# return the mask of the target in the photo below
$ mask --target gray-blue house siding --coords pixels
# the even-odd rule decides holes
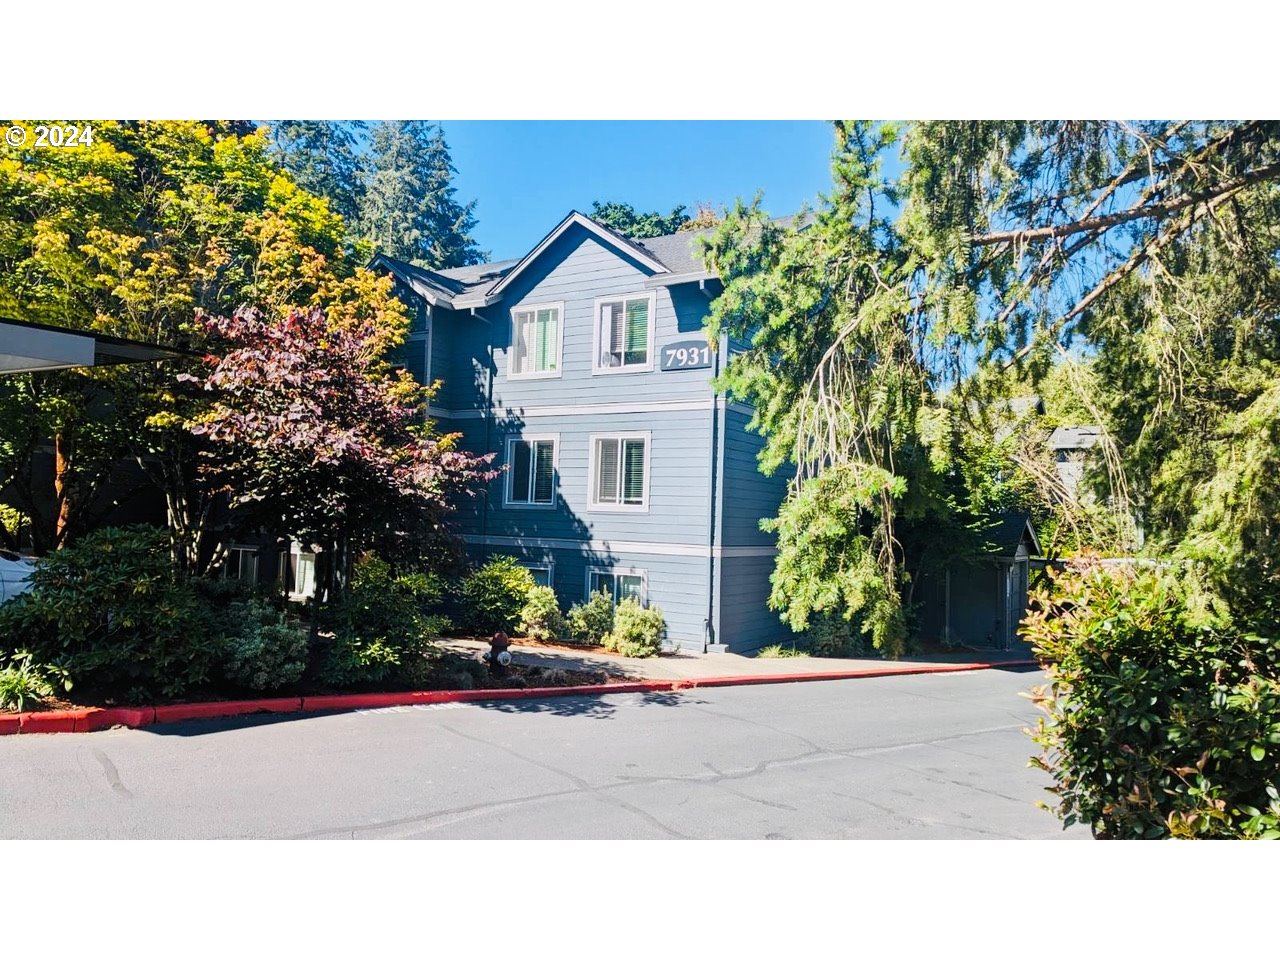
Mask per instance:
[[[785,477],[764,478],[755,467],[762,439],[746,429],[752,411],[715,393],[710,383],[724,357],[723,349],[702,354],[709,366],[662,370],[663,347],[705,339],[702,323],[720,284],[700,266],[692,233],[634,242],[574,212],[522,260],[433,272],[381,257],[373,265],[390,270],[415,314],[412,334],[397,359],[421,380],[441,383],[430,409],[442,432],[458,432],[468,450],[494,453],[507,470],[489,485],[486,495],[463,504],[459,522],[470,553],[478,560],[493,554],[512,554],[550,580],[564,605],[584,600],[594,572],[622,575],[667,617],[669,645],[697,651],[722,648],[744,652],[782,638],[788,631],[766,605],[775,547],[758,522],[774,513],[785,491]],[[554,493],[549,504],[511,503],[513,441],[549,440],[554,451]],[[646,350],[627,340],[628,359],[648,358],[635,368],[600,368],[603,313],[615,310],[608,298],[629,298],[623,309],[646,317],[652,336]],[[531,308],[543,309],[544,326],[525,328],[547,332],[555,315],[555,369],[520,377],[513,348],[514,313]],[[614,464],[622,471],[623,453],[608,441],[614,435],[644,442],[643,498],[628,485],[629,504],[593,503],[592,492],[612,483]],[[633,463],[620,483],[631,484],[639,474]]]

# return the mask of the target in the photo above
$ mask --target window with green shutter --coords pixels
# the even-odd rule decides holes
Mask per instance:
[[[511,439],[508,443],[508,503],[520,505],[553,505],[555,500],[555,440],[550,438]]]
[[[651,367],[651,344],[654,298],[650,293],[636,296],[597,301],[597,340],[598,348],[595,368],[597,372]]]
[[[512,337],[509,370],[510,376],[558,376],[560,362],[560,320],[561,310],[559,305],[547,305],[513,309],[512,314]]]
[[[647,507],[648,436],[593,437],[593,504],[623,508],[628,507]]]

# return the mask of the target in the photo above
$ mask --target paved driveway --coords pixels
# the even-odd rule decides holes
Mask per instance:
[[[1034,747],[1023,733],[1035,712],[1017,693],[1038,681],[1037,673],[997,671],[548,700],[388,709],[344,714],[208,721],[79,735],[0,737],[0,837],[295,837],[608,838],[655,837],[801,838],[1087,838],[1087,830],[1062,831],[1053,816],[1034,807],[1048,779],[1025,764]]]

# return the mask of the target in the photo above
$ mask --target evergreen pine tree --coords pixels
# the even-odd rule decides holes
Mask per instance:
[[[362,188],[361,158],[357,151],[357,136],[367,125],[362,121],[284,120],[271,123],[271,140],[274,154],[279,163],[292,174],[297,182],[310,193],[328,199],[333,210],[343,217],[349,228],[354,227],[359,213]]]
[[[384,122],[373,127],[359,221],[360,237],[372,244],[376,251],[432,269],[455,267],[483,262],[487,255],[478,249],[471,233],[477,222],[474,215],[475,201],[459,204],[452,181],[456,173],[441,126],[417,120]]]

